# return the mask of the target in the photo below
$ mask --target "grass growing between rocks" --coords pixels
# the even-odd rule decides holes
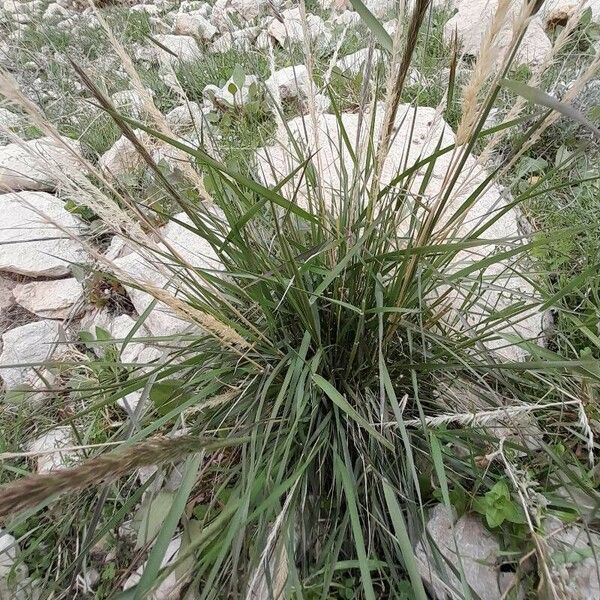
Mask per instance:
[[[381,87],[353,101],[364,120],[357,133],[335,107],[329,134],[334,173],[310,144],[295,143],[293,167],[268,187],[230,160],[219,162],[202,150],[110,110],[109,134],[134,126],[183,151],[204,175],[194,197],[184,196],[166,179],[156,176],[190,244],[174,246],[136,204],[115,194],[101,196],[111,209],[101,212],[88,188],[79,198],[147,263],[160,265],[164,286],[122,268],[117,260],[98,260],[97,268],[131,289],[149,293],[154,298],[126,336],[116,339],[101,329],[80,337],[76,358],[63,365],[42,413],[71,429],[83,462],[68,472],[29,477],[25,456],[3,465],[0,509],[8,529],[26,549],[22,560],[38,565],[29,578],[41,577],[42,594],[67,597],[92,568],[102,570],[93,597],[110,598],[129,581],[120,599],[142,599],[173,580],[188,598],[426,598],[432,584],[444,586],[455,597],[476,597],[460,560],[446,565],[425,528],[428,507],[440,503],[460,515],[475,510],[501,539],[505,571],[515,573],[505,597],[517,597],[519,586],[558,599],[562,583],[545,541],[544,520],[550,515],[596,529],[597,473],[593,465],[598,392],[597,323],[587,320],[597,298],[586,290],[597,256],[588,250],[595,238],[582,231],[572,247],[562,219],[553,224],[547,212],[542,235],[529,235],[516,227],[515,208],[548,202],[534,191],[562,183],[556,207],[576,199],[572,225],[582,230],[598,183],[569,163],[528,172],[488,204],[497,182],[511,177],[526,147],[515,142],[493,169],[485,172],[470,155],[474,146],[484,150],[494,135],[530,138],[548,119],[544,108],[532,108],[533,119],[491,127],[485,124],[500,88],[500,65],[483,79],[471,74],[472,96],[457,88],[461,111],[452,118],[460,142],[449,128],[435,128],[417,157],[395,139],[411,139],[420,122],[416,111],[398,103],[406,98],[402,81],[412,54],[411,37],[430,25],[416,12],[396,46]],[[585,337],[591,353],[564,351],[578,345],[559,327],[549,348],[541,346],[542,331],[525,327],[531,318],[557,306]],[[240,56],[221,56],[222,70],[197,64],[179,73],[190,100],[199,100],[204,84],[226,81]],[[257,123],[242,116],[221,127],[227,146],[257,145]],[[190,328],[160,337],[145,329],[155,309],[169,312]],[[45,425],[18,411],[12,435],[2,451],[18,453],[21,430]],[[124,359],[127,348],[138,342],[158,348],[160,357],[134,363]],[[115,404],[138,393],[139,403],[124,413]],[[169,547],[174,537],[180,541],[176,559],[171,559]],[[157,467],[140,486],[138,470]],[[303,120],[307,131],[320,116],[308,113]],[[103,91],[90,86],[100,105],[107,100]],[[426,546],[439,564],[422,562]],[[572,294],[583,294],[590,304],[572,303]],[[572,268],[574,255],[590,261]],[[568,261],[552,265],[564,253]]]

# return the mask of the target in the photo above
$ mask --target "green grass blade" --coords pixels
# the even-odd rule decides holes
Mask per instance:
[[[516,93],[532,103],[547,107],[560,113],[567,117],[576,121],[592,132],[598,141],[600,141],[600,130],[592,123],[579,111],[572,106],[560,101],[541,90],[513,80],[503,79],[500,82],[502,86]]]
[[[161,564],[168,546],[172,539],[191,492],[197,480],[198,470],[205,454],[202,452],[189,458],[186,462],[186,466],[182,482],[173,501],[171,508],[154,543],[141,578],[135,589],[134,600],[144,600],[149,597],[149,593],[160,574]]]
[[[346,499],[348,511],[350,515],[350,521],[354,539],[364,592],[366,600],[375,600],[376,596],[374,590],[370,572],[369,563],[364,543],[364,539],[356,501],[355,488],[351,480],[349,472],[337,453],[335,456],[335,471],[340,476]]]
[[[368,421],[357,412],[339,392],[335,387],[321,376],[317,374],[313,374],[312,379],[325,393],[333,403],[337,405],[343,412],[387,448],[393,450],[394,446],[378,432],[374,428]]]
[[[416,600],[427,600],[427,596],[418,570],[412,545],[409,538],[403,514],[393,490],[389,483],[385,479],[382,483],[385,497],[389,512],[400,547],[408,575],[409,575]]]
[[[392,52],[393,43],[391,37],[384,28],[380,21],[374,16],[361,0],[350,0],[353,7],[360,16],[363,21],[371,31],[381,46],[388,52]]]

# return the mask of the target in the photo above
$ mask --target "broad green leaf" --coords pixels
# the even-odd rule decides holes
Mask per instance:
[[[147,496],[133,518],[133,524],[137,531],[137,539],[135,548],[139,549],[155,538],[168,514],[173,502],[175,494],[172,492],[160,491],[153,497]]]
[[[95,338],[93,334],[92,333],[88,331],[83,330],[79,332],[79,337],[82,342],[87,345],[88,344],[92,344],[95,342]]]
[[[150,390],[149,397],[153,404],[159,415],[164,416],[174,409],[186,402],[190,397],[180,381],[172,380],[164,380],[153,384]]]
[[[237,90],[241,90],[244,86],[245,80],[245,72],[243,67],[239,63],[235,65],[231,78],[231,79],[237,88]],[[231,92],[234,93],[236,92]]]
[[[95,332],[96,340],[99,341],[110,341],[113,339],[110,333],[106,330],[98,326],[95,327]]]

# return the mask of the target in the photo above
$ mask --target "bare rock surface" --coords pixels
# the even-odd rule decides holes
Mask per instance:
[[[182,132],[192,130],[201,132],[206,125],[206,115],[209,111],[196,102],[190,102],[174,108],[166,114],[167,123],[177,132]]]
[[[144,113],[144,104],[141,96],[134,90],[122,90],[111,95],[111,101],[119,111],[135,119],[141,119]]]
[[[21,117],[5,108],[0,107],[0,136],[2,135],[2,131],[1,127],[4,127],[8,129],[18,128],[21,124]]]
[[[128,179],[141,176],[146,163],[131,141],[123,135],[99,158],[99,167],[107,174],[118,180]],[[147,145],[149,138],[143,131],[136,134],[143,145]]]
[[[102,311],[97,314],[86,318],[83,327],[92,333],[96,334],[96,326],[109,333],[114,342],[110,345],[116,348],[120,360],[123,364],[132,365],[139,364],[141,368],[159,359],[162,355],[161,350],[136,339],[151,337],[151,333],[144,323],[136,328],[137,320],[126,314],[115,316]],[[129,412],[134,412],[142,396],[142,390],[136,390],[117,400],[117,405]],[[105,354],[106,345],[99,345],[93,348],[96,355],[101,356]],[[126,343],[127,338],[133,333],[132,338]]]
[[[20,143],[11,143],[0,147],[0,194],[7,191],[30,190],[51,190],[55,188],[61,173],[68,173],[75,164],[78,169],[77,160],[70,151],[51,138],[41,138]],[[80,153],[79,143],[63,137],[66,144],[74,151]]]
[[[370,60],[374,69],[378,63],[383,61],[384,56],[382,51],[375,49],[371,54],[368,48],[364,48],[354,53],[342,57],[336,62],[336,66],[343,72],[347,72],[352,75],[355,76],[364,70],[365,66],[369,60],[369,56],[371,56]]]
[[[169,281],[168,275],[149,259],[135,252],[114,260],[114,264],[121,270],[125,272],[132,281],[139,282],[141,286],[148,285],[161,288],[167,285]],[[170,308],[158,302],[145,321],[146,325],[155,336],[167,336],[185,332],[191,329],[190,323],[177,317]],[[142,289],[126,286],[127,292],[137,312],[141,314],[150,306],[154,299],[152,295]]]
[[[4,310],[11,307],[15,302],[13,294],[13,290],[16,284],[16,282],[6,277],[3,277],[0,273],[0,311]]]
[[[462,44],[462,49],[465,54],[478,56],[482,41],[491,24],[499,4],[499,0],[458,0],[455,4],[458,12],[447,22],[444,28],[445,36],[449,39],[457,32]],[[543,23],[539,16],[535,16],[531,20],[515,58],[517,63],[533,65],[540,63],[551,49],[551,43],[544,30]],[[511,41],[513,20],[517,17],[521,4],[513,2],[498,36],[496,56],[498,60],[504,55]]]
[[[457,570],[460,560],[467,583],[480,600],[497,600],[502,597],[499,566],[500,546],[493,534],[487,530],[477,515],[467,514],[456,520],[444,505],[439,504],[432,508],[426,527],[427,533],[416,546],[415,551],[419,571],[436,599],[441,600],[463,597],[461,583],[452,570]],[[455,593],[449,593],[441,581],[449,581]],[[441,560],[436,559],[441,554]]]
[[[18,556],[20,552],[20,548],[18,543],[14,536],[0,529],[0,598],[23,600],[27,597],[23,595],[24,582],[28,574],[27,566],[22,562],[18,562]]]
[[[37,281],[15,285],[12,293],[16,302],[25,309],[41,317],[51,319],[63,319],[73,314],[74,306],[83,298],[83,286],[74,278],[49,281]]]
[[[60,333],[60,324],[55,321],[37,321],[17,327],[5,332],[2,336],[2,353],[0,357],[0,375],[4,382],[6,389],[10,390],[22,386],[34,386],[40,382],[35,369],[41,369],[40,364],[62,352],[63,348],[56,346]]]
[[[597,553],[600,546],[600,535],[589,531],[578,525],[565,525],[555,517],[549,517],[544,521],[545,538],[552,551],[551,562],[551,571],[555,585],[566,600],[576,600],[586,598],[600,598],[600,558]]]
[[[317,0],[319,7],[324,10],[330,9],[334,11],[339,12],[347,11],[352,9],[352,3],[348,0]]]
[[[189,12],[180,13],[176,16],[173,29],[173,33],[177,35],[187,35],[195,37],[203,41],[210,41],[217,35],[218,30],[210,21],[205,18],[204,11],[193,11]]]
[[[237,29],[231,31],[227,31],[216,37],[210,47],[210,51],[214,53],[225,53],[232,49],[240,51],[250,51],[260,32],[259,27],[245,27],[247,28]]]
[[[161,231],[161,236],[178,255],[192,267],[218,273],[223,267],[218,257],[208,242],[175,221],[179,221],[191,225],[191,220],[182,212],[175,216]],[[159,265],[157,260],[134,251],[115,260],[115,265],[126,273],[143,288],[144,282],[155,287],[168,289],[173,293],[181,294],[185,292],[185,286],[178,285],[175,272]],[[144,322],[146,326],[155,336],[167,336],[194,330],[194,326],[174,314],[173,310],[159,301]],[[142,289],[127,286],[127,290],[133,304],[140,315],[153,303],[153,297]]]
[[[149,600],[177,600],[180,596],[181,591],[183,587],[189,580],[192,574],[184,569],[175,569],[157,586],[149,597]],[[181,544],[181,538],[177,537],[170,542],[167,548],[160,567],[164,568],[176,560]],[[125,581],[123,588],[125,590],[129,589],[135,586],[140,580],[145,567],[145,563]]]
[[[216,0],[212,10],[211,20],[213,25],[217,27],[219,31],[229,31],[239,29],[240,24],[245,24],[256,19],[260,16],[267,13],[271,7],[278,8],[282,5],[282,0]]]
[[[35,277],[61,277],[70,274],[70,263],[85,262],[86,254],[79,242],[70,238],[66,231],[74,235],[80,235],[84,233],[82,221],[64,209],[64,203],[57,198],[44,192],[21,192],[0,195],[0,207],[3,217],[0,227],[0,270]],[[42,214],[37,213],[33,207]]]
[[[297,65],[284,68],[274,72],[264,83],[274,97],[278,97],[283,100],[302,97],[306,96],[310,87],[310,80],[308,70],[305,65]]]
[[[211,100],[215,107],[221,110],[227,110],[233,108],[242,108],[259,96],[258,78],[253,75],[246,75],[241,89],[231,77],[222,88],[214,85],[206,86],[202,94]]]
[[[351,10],[345,10],[343,11],[332,15],[331,21],[334,25],[345,26],[343,27],[357,26],[361,23],[361,19],[359,14]]]
[[[77,461],[78,457],[77,452],[73,450],[66,450],[63,452],[52,452],[52,451],[75,446],[77,442],[70,427],[66,426],[62,426],[51,430],[31,442],[28,447],[29,452],[41,453],[36,458],[36,470],[38,474],[48,473],[56,470],[66,468],[73,465]]]
[[[160,34],[155,36],[159,43],[169,49],[171,53],[165,51],[159,48],[158,53],[159,62],[163,62],[173,66],[175,66],[180,62],[184,64],[192,62],[201,59],[202,54],[195,39],[192,36],[186,35]]]
[[[281,14],[282,20],[276,19],[272,20],[267,29],[268,34],[278,42],[282,47],[286,47],[290,44],[302,43],[304,39],[303,24],[299,7],[284,10]],[[329,47],[332,41],[332,36],[331,32],[325,23],[319,16],[307,13],[306,18],[308,35],[311,42],[315,44],[318,48],[324,48]]]

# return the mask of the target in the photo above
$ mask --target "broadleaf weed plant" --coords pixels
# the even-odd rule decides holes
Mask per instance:
[[[311,87],[307,113],[286,122],[280,112],[278,136],[289,143],[260,150],[251,175],[234,169],[199,146],[170,134],[164,123],[142,122],[120,115],[81,67],[74,65],[93,97],[137,148],[176,209],[170,219],[185,231],[186,246],[175,246],[138,199],[115,187],[90,164],[81,164],[94,178],[61,173],[61,180],[130,250],[138,266],[101,254],[90,240],[82,240],[100,271],[151,299],[128,337],[103,341],[114,350],[64,367],[62,396],[77,395],[77,410],[67,419],[74,428],[136,393],[140,401],[121,425],[104,433],[98,448],[85,450],[89,458],[67,471],[15,480],[0,491],[0,510],[15,529],[44,505],[56,511],[71,498],[87,502],[80,546],[51,585],[64,591],[89,558],[91,548],[121,522],[141,496],[131,477],[140,467],[160,466],[155,478],[177,463],[184,474],[154,541],[144,547],[141,577],[125,598],[144,598],[172,573],[186,574],[188,593],[200,598],[342,598],[350,586],[354,598],[426,598],[427,569],[413,549],[426,532],[427,508],[438,500],[450,506],[459,495],[463,509],[481,510],[482,500],[501,488],[511,516],[519,514],[521,550],[535,558],[533,581],[558,597],[543,539],[542,517],[558,512],[595,523],[594,509],[574,499],[582,494],[596,506],[593,421],[600,369],[593,358],[566,359],[545,346],[541,314],[558,306],[570,289],[547,291],[534,259],[539,244],[553,243],[549,234],[540,240],[519,226],[519,204],[546,191],[542,181],[504,193],[498,182],[509,177],[530,139],[540,135],[553,113],[544,106],[491,127],[485,122],[511,72],[522,35],[536,6],[527,2],[513,22],[511,46],[499,56],[498,33],[507,20],[508,2],[501,2],[469,81],[446,94],[460,110],[456,136],[444,120],[445,106],[422,108],[400,103],[416,40],[427,23],[428,0],[416,0],[405,27],[393,34],[385,74],[373,66],[373,78],[360,90],[361,105],[356,112],[318,112]],[[196,170],[195,195],[179,193],[145,150],[139,132],[173,148]],[[145,327],[156,311],[189,327],[161,336],[149,334]],[[160,356],[144,362],[125,363],[125,349],[136,342],[158,348]],[[517,130],[522,143],[500,157],[485,146]],[[472,597],[466,581],[438,572],[452,597]],[[175,561],[162,565],[169,542],[179,530],[186,540]],[[98,380],[84,361],[106,363],[121,375]],[[485,165],[472,153],[476,147],[491,159]],[[365,18],[376,39],[384,29]],[[535,447],[526,440],[529,431],[540,431]],[[160,282],[148,274],[148,264],[161,273]]]

